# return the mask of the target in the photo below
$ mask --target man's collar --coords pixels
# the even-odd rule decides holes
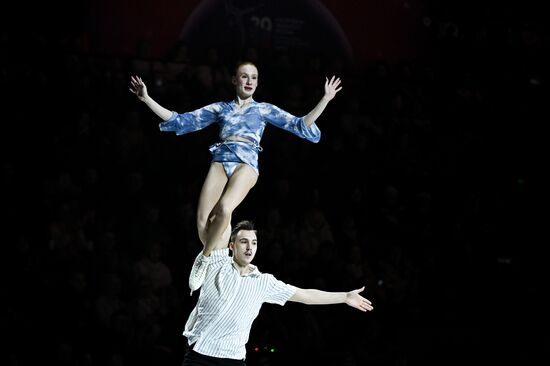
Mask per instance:
[[[248,268],[248,272],[244,274],[240,275],[244,277],[247,276],[256,277],[260,275],[261,273],[258,269],[258,267],[252,264],[249,264],[247,268]],[[232,264],[235,269],[240,273],[240,270],[236,262],[234,261],[233,260]]]

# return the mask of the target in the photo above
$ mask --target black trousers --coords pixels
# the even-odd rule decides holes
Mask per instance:
[[[185,354],[182,366],[246,366],[245,360],[239,360],[224,358],[220,358],[203,355],[193,350],[192,347],[188,347]]]

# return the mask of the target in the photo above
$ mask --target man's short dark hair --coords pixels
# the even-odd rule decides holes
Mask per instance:
[[[240,230],[251,230],[255,232],[257,232],[257,231],[253,222],[249,220],[244,220],[237,223],[232,230],[230,237],[230,242],[233,242],[237,234]]]

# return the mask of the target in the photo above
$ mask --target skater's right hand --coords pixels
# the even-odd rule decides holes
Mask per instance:
[[[131,86],[129,90],[134,94],[142,101],[143,101],[148,97],[147,88],[145,84],[142,79],[138,76],[131,76]]]

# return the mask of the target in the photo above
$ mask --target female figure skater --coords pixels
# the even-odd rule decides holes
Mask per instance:
[[[262,150],[260,143],[265,128],[268,123],[288,131],[300,137],[315,143],[320,140],[320,131],[315,122],[329,103],[342,88],[340,79],[333,76],[330,80],[326,78],[324,89],[324,95],[315,107],[305,116],[297,117],[272,104],[254,101],[253,95],[258,85],[258,69],[253,63],[243,62],[238,65],[232,80],[237,95],[234,100],[214,103],[190,112],[178,113],[167,109],[160,105],[148,95],[146,84],[139,76],[132,76],[130,90],[156,114],[163,120],[159,125],[161,131],[168,131],[181,135],[200,130],[214,123],[218,123],[220,130],[220,141],[210,147],[213,159],[200,193],[197,212],[197,226],[199,238],[204,245],[211,241],[210,246],[217,246],[218,241],[227,245],[231,231],[230,225],[232,213],[256,183],[259,175],[258,162],[258,153]]]

